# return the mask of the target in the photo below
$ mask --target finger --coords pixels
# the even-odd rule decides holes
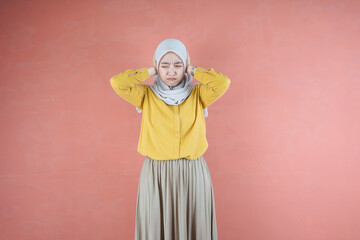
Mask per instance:
[[[187,52],[187,65],[190,65],[190,57],[188,51]]]
[[[155,55],[154,53],[153,60],[153,66],[156,70],[156,64]]]

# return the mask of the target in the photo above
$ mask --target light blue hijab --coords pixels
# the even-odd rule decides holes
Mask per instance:
[[[198,83],[191,85],[193,77],[185,72],[183,80],[176,86],[172,87],[167,86],[161,79],[159,75],[155,75],[153,85],[148,85],[156,95],[168,105],[178,105],[185,101],[191,93],[193,88]],[[184,65],[184,69],[186,69],[187,57],[187,51],[185,45],[180,41],[176,39],[166,39],[159,44],[155,52],[156,70],[158,72],[158,66],[161,59],[167,52],[173,52],[178,55],[181,59]],[[208,117],[208,112],[206,107],[204,110],[204,117]],[[136,108],[139,113],[141,113],[140,109]]]

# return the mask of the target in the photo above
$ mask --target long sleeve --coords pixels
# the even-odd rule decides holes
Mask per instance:
[[[115,92],[121,97],[127,101],[142,110],[143,101],[147,90],[145,85],[139,83],[144,81],[149,78],[149,74],[147,68],[141,68],[139,69],[130,69],[118,74],[114,76],[110,79],[110,83]]]
[[[224,94],[227,90],[231,82],[229,78],[228,78],[224,75],[218,72],[215,72],[213,68],[207,70],[203,68],[198,67],[195,71],[194,76],[201,84],[200,85],[200,98],[203,104],[203,108],[207,107],[213,103]]]

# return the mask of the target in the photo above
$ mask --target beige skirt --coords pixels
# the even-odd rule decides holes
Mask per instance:
[[[135,232],[135,240],[217,240],[217,229],[213,188],[208,167],[203,157],[193,160],[181,159],[173,160],[159,161],[146,157],[140,174],[137,197]]]

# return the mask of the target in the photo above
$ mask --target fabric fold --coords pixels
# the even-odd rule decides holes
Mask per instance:
[[[166,240],[177,239],[198,240],[202,239],[211,240],[217,240],[217,229],[215,205],[213,188],[210,173],[205,159],[202,156],[194,160],[182,159],[159,161],[146,157],[140,174],[138,187],[135,230],[135,240]]]

